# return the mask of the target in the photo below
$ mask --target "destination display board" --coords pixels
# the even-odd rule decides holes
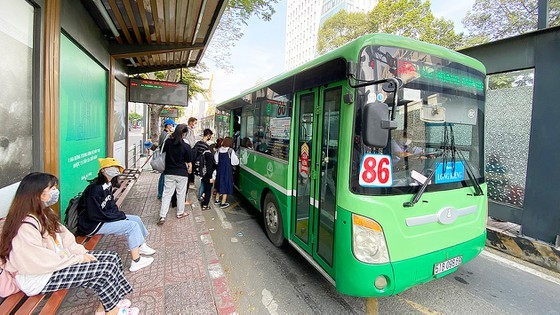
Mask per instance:
[[[160,81],[141,79],[130,79],[130,102],[167,105],[184,106],[188,106],[188,85],[176,82]]]

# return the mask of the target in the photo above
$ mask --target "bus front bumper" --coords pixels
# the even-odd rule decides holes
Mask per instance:
[[[459,267],[476,257],[484,248],[486,240],[486,230],[480,236],[465,242],[434,252],[406,260],[377,265],[364,263],[356,260],[352,252],[351,246],[347,247],[349,251],[337,252],[335,271],[335,282],[338,291],[344,294],[361,297],[368,297],[387,296],[397,294],[415,286],[447,275],[454,272]],[[434,275],[434,266],[460,256],[462,261],[460,265]],[[382,289],[376,288],[375,282],[378,277],[384,277],[388,285]]]

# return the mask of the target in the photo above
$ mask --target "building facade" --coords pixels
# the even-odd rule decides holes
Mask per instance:
[[[318,32],[322,24],[329,18],[342,10],[349,12],[366,12],[372,10],[378,2],[378,0],[314,0],[308,1],[288,0],[287,5],[286,30],[285,59],[285,70],[290,70],[312,59],[318,55],[316,49]]]

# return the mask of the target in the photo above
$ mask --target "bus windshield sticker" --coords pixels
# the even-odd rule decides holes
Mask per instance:
[[[411,175],[411,177],[421,184],[425,184],[424,183],[428,178],[422,174],[416,171],[417,170],[412,170]],[[429,183],[431,184],[431,180]]]
[[[445,163],[445,171],[443,168],[443,163],[437,163],[436,167],[435,176],[435,183],[438,184],[449,183],[463,181],[465,173],[465,169],[464,165],[462,161],[458,161],[454,163],[450,162]]]
[[[363,157],[360,168],[359,179],[359,184],[363,187],[391,187],[393,183],[391,156],[390,155],[370,154],[365,154]]]

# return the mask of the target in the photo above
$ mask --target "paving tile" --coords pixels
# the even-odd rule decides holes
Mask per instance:
[[[156,197],[159,174],[144,171],[129,193],[121,208],[126,213],[140,216],[149,232],[147,243],[156,250],[154,264],[135,272],[128,271],[131,259],[125,236],[105,235],[97,246],[97,250],[112,250],[117,252],[123,260],[126,276],[135,290],[127,298],[131,300],[134,306],[140,308],[142,314],[235,314],[235,306],[223,271],[221,267],[199,205],[195,200],[196,192],[189,189],[188,199],[196,203],[194,207],[185,207],[190,214],[187,218],[175,219],[175,209],[171,208],[168,214],[166,223],[161,226],[157,225],[161,203]],[[98,304],[96,296],[91,290],[75,289],[69,292],[59,311],[59,314],[91,314]]]
[[[140,288],[132,293],[128,298],[134,303],[133,307],[137,307],[141,310],[141,314],[167,314],[163,312],[165,307],[164,302],[164,286],[153,288],[146,286],[144,288]]]
[[[217,314],[216,307],[214,303],[210,286],[208,284],[207,279],[190,279],[189,281],[165,286],[165,306],[164,310],[165,314]]]

